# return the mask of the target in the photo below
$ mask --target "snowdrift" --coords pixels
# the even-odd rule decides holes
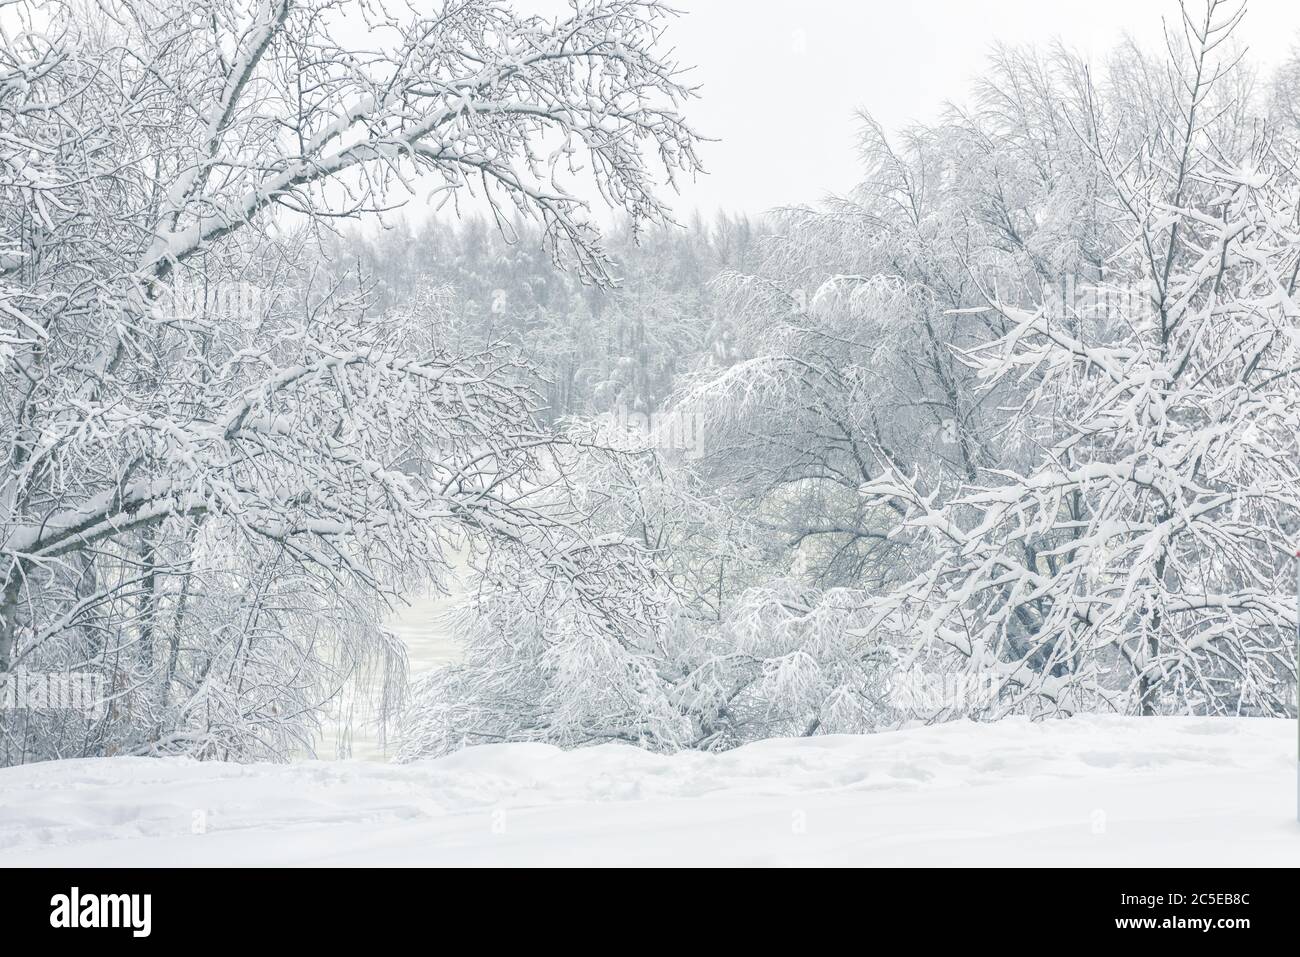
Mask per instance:
[[[142,759],[73,760],[0,770],[0,865],[771,865],[1300,865],[1300,826],[1296,822],[1296,733],[1294,721],[1258,719],[1081,717],[1042,723],[1013,719],[991,724],[958,723],[878,735],[771,740],[721,754],[654,755],[622,744],[565,752],[542,744],[475,747],[445,758],[400,766],[360,761],[249,765]]]

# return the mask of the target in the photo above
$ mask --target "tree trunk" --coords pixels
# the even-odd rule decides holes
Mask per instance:
[[[7,672],[10,667],[16,635],[19,594],[22,571],[18,560],[12,559],[6,574],[3,589],[0,593],[0,673]]]

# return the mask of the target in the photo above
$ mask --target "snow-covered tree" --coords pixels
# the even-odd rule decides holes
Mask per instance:
[[[986,471],[943,501],[926,492],[921,481],[899,468],[872,487],[907,504],[898,535],[924,540],[939,556],[931,567],[881,603],[883,620],[920,653],[942,647],[950,668],[994,674],[1003,691],[988,713],[1022,710],[1038,715],[1094,708],[1129,713],[1287,713],[1293,680],[1295,610],[1290,562],[1300,501],[1295,282],[1300,260],[1300,190],[1293,143],[1277,140],[1242,109],[1226,44],[1241,11],[1212,0],[1196,15],[1186,9],[1167,65],[1146,75],[1142,100],[1092,88],[1078,135],[1087,146],[1113,228],[1121,236],[1099,280],[1082,281],[1074,294],[1027,306],[1006,302],[990,289],[986,308],[1008,324],[1007,335],[962,355],[989,390],[1017,390],[1002,439],[1026,465]]]
[[[121,0],[101,5],[10,3],[0,59],[0,434],[0,668],[95,671],[114,689],[108,715],[78,725],[30,714],[0,716],[2,762],[56,754],[156,750],[225,755],[284,754],[341,681],[369,671],[392,690],[402,656],[376,626],[378,607],[411,577],[438,577],[448,542],[463,534],[518,542],[526,529],[569,520],[531,504],[552,436],[538,425],[525,374],[512,356],[490,346],[457,355],[438,339],[439,315],[376,314],[361,281],[312,269],[314,236],[336,220],[380,210],[420,187],[445,204],[482,203],[504,225],[514,214],[539,221],[552,254],[596,282],[608,279],[608,260],[578,184],[583,165],[606,201],[638,223],[665,218],[655,179],[695,172],[694,134],[677,111],[690,92],[660,42],[670,11],[655,0],[575,2],[568,16],[548,21],[488,0],[431,3],[422,13],[318,0],[209,0],[193,5]],[[343,43],[337,20],[346,15],[365,27],[364,43]]]
[[[899,150],[869,121],[864,135],[870,176],[851,198],[777,218],[758,274],[724,276],[744,353],[739,362],[698,373],[682,392],[710,406],[715,473],[824,585],[855,589],[862,648],[896,648],[902,677],[955,676],[981,692],[925,714],[1054,714],[1089,708],[1138,713],[1285,713],[1295,674],[1290,642],[1296,616],[1287,561],[1296,532],[1295,367],[1296,184],[1294,131],[1265,125],[1230,40],[1242,9],[1211,1],[1173,23],[1163,58],[1126,46],[1099,73],[1060,48],[1045,56],[999,49],[970,109],[953,108],[933,127],[911,130]]]
[[[586,455],[565,473],[588,524],[605,534],[574,551],[553,547],[549,553],[585,563],[581,581],[514,548],[499,549],[482,565],[472,597],[456,617],[457,633],[466,650],[465,662],[431,671],[417,680],[400,727],[399,761],[438,755],[465,745],[507,741],[535,741],[570,746],[619,740],[654,749],[723,749],[774,736],[866,732],[889,726],[903,716],[890,686],[896,651],[868,631],[874,610],[855,589],[819,589],[792,578],[775,577],[757,528],[736,509],[719,500],[689,467],[646,448],[629,454]]]

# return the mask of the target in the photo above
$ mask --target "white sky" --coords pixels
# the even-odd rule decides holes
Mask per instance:
[[[695,80],[703,89],[688,113],[698,131],[721,141],[706,144],[701,152],[708,172],[674,204],[680,215],[692,208],[756,212],[778,205],[814,201],[828,193],[846,192],[857,181],[854,110],[865,107],[890,130],[934,117],[945,98],[961,100],[994,42],[1046,44],[1058,37],[1079,51],[1098,56],[1115,45],[1126,30],[1145,45],[1161,45],[1161,16],[1178,18],[1177,3],[1152,0],[821,0],[677,0],[673,5],[685,13],[668,33],[682,63],[696,64]],[[1260,64],[1276,64],[1286,55],[1300,30],[1300,3],[1295,0],[1251,0],[1238,36]]]
[[[963,99],[994,41],[1044,45],[1057,38],[1086,54],[1100,57],[1128,32],[1148,47],[1160,45],[1162,17],[1178,20],[1177,0],[668,0],[684,14],[670,27],[667,40],[700,88],[701,98],[689,105],[688,116],[699,132],[718,141],[703,144],[701,154],[708,172],[673,201],[679,220],[693,209],[757,212],[779,205],[810,202],[848,190],[858,181],[855,110],[868,109],[890,130],[934,118],[945,99]],[[1300,37],[1300,0],[1247,0],[1247,15],[1237,34],[1257,64],[1268,68],[1280,62]],[[563,0],[512,0],[532,12],[556,14],[565,8]],[[428,209],[418,199],[405,210],[419,219]]]

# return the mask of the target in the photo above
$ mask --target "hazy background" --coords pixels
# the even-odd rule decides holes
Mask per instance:
[[[720,141],[705,145],[703,155],[709,174],[684,193],[681,208],[759,211],[777,205],[809,201],[851,188],[859,177],[854,148],[857,131],[856,109],[867,109],[890,130],[935,117],[944,100],[968,88],[995,42],[1046,45],[1057,39],[1097,58],[1118,44],[1126,31],[1144,45],[1162,45],[1162,18],[1177,27],[1177,3],[1133,0],[927,0],[919,3],[831,0],[678,0],[675,6],[685,12],[672,33],[682,62],[694,65],[702,96],[688,111],[699,131]],[[1300,5],[1291,0],[1250,0],[1239,34],[1262,66],[1273,67],[1285,57],[1300,31]]]

